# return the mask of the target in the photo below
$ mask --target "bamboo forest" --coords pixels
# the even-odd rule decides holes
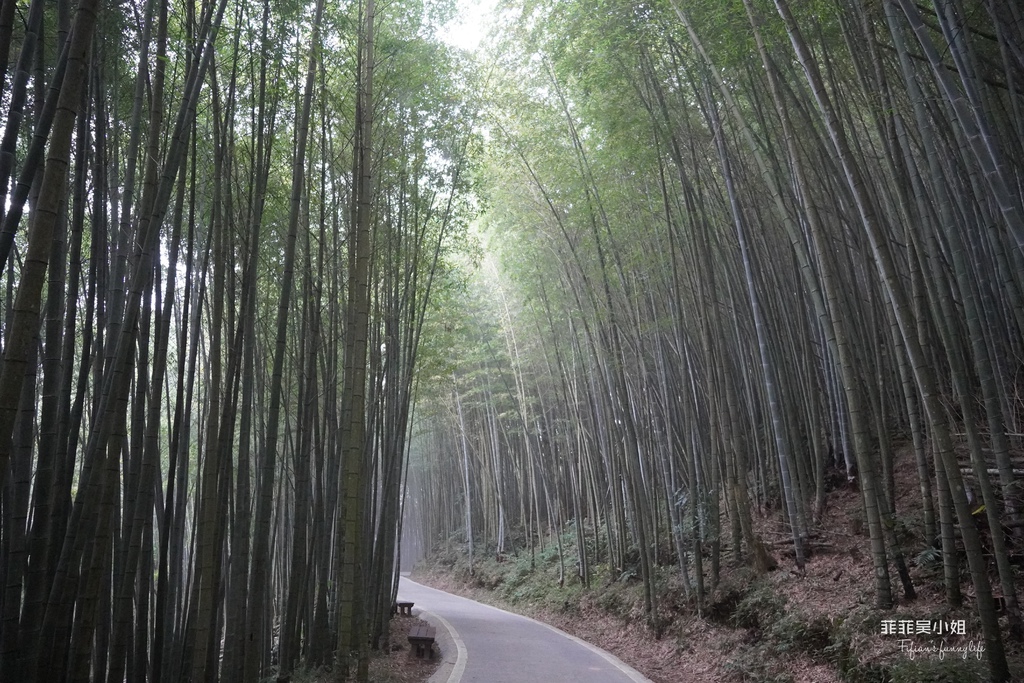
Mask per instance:
[[[496,0],[473,48],[449,39],[468,3],[451,0],[0,0],[0,377],[0,683],[225,681],[371,681],[370,661],[387,649],[401,572],[442,556],[472,584],[498,565],[541,576],[559,604],[628,587],[637,598],[626,622],[687,657],[679,619],[738,624],[753,599],[736,585],[811,585],[839,542],[852,544],[831,584],[869,617],[863,633],[840,637],[852,619],[832,614],[818,642],[799,651],[846,681],[1023,681],[1024,453],[1024,5],[1002,0]],[[887,648],[884,620],[940,618],[961,618],[980,648],[978,679],[909,677],[853,663],[865,641]],[[727,681],[802,681],[733,666]]]

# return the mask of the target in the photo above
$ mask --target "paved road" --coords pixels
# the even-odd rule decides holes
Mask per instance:
[[[437,627],[437,641],[444,663],[429,683],[645,683],[650,681],[609,653],[543,623],[421,585],[402,576],[399,589],[399,600],[415,602],[414,612]]]

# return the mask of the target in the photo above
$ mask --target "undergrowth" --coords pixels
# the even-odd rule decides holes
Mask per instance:
[[[831,616],[789,604],[779,587],[778,573],[758,575],[749,566],[725,569],[718,585],[707,597],[699,616],[707,628],[718,629],[727,645],[722,647],[721,670],[730,680],[763,683],[795,683],[790,667],[795,658],[830,669],[844,683],[968,683],[985,681],[986,667],[982,658],[893,656],[896,644],[879,641],[881,619],[900,619],[908,615],[876,610],[865,601],[847,612]],[[522,548],[499,554],[492,549],[475,557],[471,574],[465,545],[452,541],[442,544],[431,559],[417,570],[429,583],[431,574],[443,574],[469,589],[476,589],[474,596],[515,611],[520,611],[543,617],[544,613],[585,617],[590,610],[610,616],[625,624],[647,624],[655,638],[670,636],[677,638],[676,656],[687,657],[689,652],[682,626],[699,615],[691,588],[684,587],[674,564],[656,568],[657,611],[653,618],[645,616],[638,568],[631,566],[614,568],[604,564],[593,564],[589,589],[577,574],[576,535],[570,526],[562,536],[564,574],[560,578],[558,548],[552,540],[532,551]],[[878,655],[878,645],[888,647],[888,654]]]

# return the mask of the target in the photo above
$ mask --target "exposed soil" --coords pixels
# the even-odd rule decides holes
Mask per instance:
[[[501,587],[510,577],[503,565],[488,576],[486,560],[481,560],[472,580],[466,572],[431,566],[416,571],[413,578],[428,585],[534,617],[608,650],[657,683],[717,683],[721,681],[775,681],[779,683],[838,683],[842,681],[946,681],[960,683],[986,680],[984,657],[956,652],[940,658],[933,652],[910,657],[905,648],[948,648],[984,644],[966,576],[963,584],[965,605],[953,610],[945,604],[940,572],[915,562],[924,545],[919,532],[919,497],[910,493],[898,502],[897,529],[918,597],[904,600],[895,566],[890,567],[892,590],[898,605],[889,611],[875,608],[874,579],[867,533],[862,524],[861,494],[850,487],[829,492],[824,515],[811,536],[810,556],[802,573],[796,571],[791,542],[771,513],[756,521],[757,531],[780,567],[758,578],[750,568],[730,566],[728,554],[723,553],[721,581],[709,595],[703,615],[698,616],[676,580],[668,579],[659,587],[658,629],[647,627],[640,604],[628,598],[636,579],[594,577],[590,591],[566,591],[567,599],[506,599],[512,592]],[[883,633],[883,620],[965,621],[965,634],[949,637],[915,634],[910,638]],[[895,474],[897,491],[916,492],[917,480],[911,456],[900,457]],[[1024,681],[1024,658],[1020,642],[1005,641],[1015,680]],[[536,571],[552,576],[552,568],[538,565]]]
[[[389,646],[384,650],[375,654],[371,659],[369,680],[375,683],[420,683],[427,680],[438,668],[442,661],[435,651],[433,659],[416,657],[414,649],[409,645],[407,638],[409,631],[414,624],[423,621],[415,617],[397,615],[391,619]]]
[[[378,651],[371,651],[370,655],[368,680],[372,683],[422,683],[428,680],[441,665],[442,659],[437,654],[435,644],[435,655],[433,659],[415,657],[415,653],[408,643],[407,636],[412,626],[423,621],[415,617],[397,615],[391,619],[388,645]],[[338,677],[328,670],[315,670],[298,673],[291,678],[291,683],[336,683]],[[349,680],[355,680],[354,674]]]

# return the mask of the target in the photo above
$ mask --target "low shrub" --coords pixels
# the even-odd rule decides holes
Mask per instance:
[[[740,646],[724,664],[723,668],[735,680],[754,683],[793,683],[793,678],[791,674],[774,670],[770,665],[771,660],[769,649],[766,645],[757,645],[753,646]]]
[[[955,653],[951,653],[940,659],[938,656],[919,656],[912,660],[908,658],[893,665],[889,671],[891,683],[981,683],[987,680],[987,667],[984,660],[978,660],[972,654],[965,659]]]
[[[767,628],[783,616],[785,601],[767,581],[759,581],[754,583],[737,603],[730,620],[734,626],[744,628]]]
[[[797,613],[787,613],[772,624],[768,631],[768,635],[773,642],[774,649],[780,653],[792,651],[797,651],[805,653],[815,660],[823,663],[828,661],[827,649],[832,641],[830,626],[827,620],[821,617],[810,617]]]

